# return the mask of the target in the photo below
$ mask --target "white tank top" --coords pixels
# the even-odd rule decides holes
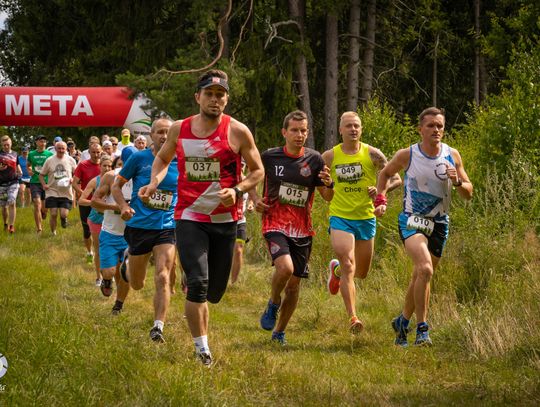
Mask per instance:
[[[114,235],[123,236],[125,227],[125,221],[121,217],[119,213],[115,213],[115,211],[109,210],[104,210],[104,216],[102,226],[102,230]],[[122,193],[124,198],[128,201],[132,198],[131,197],[133,187],[132,180],[129,180],[122,188]],[[114,204],[116,203],[114,199],[110,193],[105,199],[106,203],[110,204]],[[115,176],[119,174],[120,168],[116,168],[115,171]]]
[[[451,190],[452,184],[446,173],[447,165],[455,166],[454,160],[451,154],[451,148],[447,145],[441,142],[441,151],[439,155],[435,157],[427,156],[420,148],[419,144],[412,145],[410,148],[410,160],[408,168],[405,170],[404,187],[403,212],[407,214],[415,214],[430,218],[439,223],[448,223],[448,213],[451,200]]]

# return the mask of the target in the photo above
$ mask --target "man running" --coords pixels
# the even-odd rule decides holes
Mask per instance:
[[[404,347],[408,345],[407,339],[408,325],[413,313],[415,313],[417,325],[415,345],[428,346],[432,344],[429,334],[427,319],[430,291],[430,282],[434,271],[440,260],[448,234],[449,216],[448,216],[451,197],[451,190],[453,186],[462,198],[469,200],[473,194],[473,186],[466,173],[459,152],[442,142],[445,126],[445,116],[443,111],[435,107],[431,107],[424,110],[419,117],[419,132],[422,140],[406,149],[399,150],[379,174],[375,204],[375,214],[380,217],[386,212],[386,195],[389,180],[401,170],[405,170],[403,209],[398,218],[398,225],[400,236],[404,244],[406,252],[413,262],[413,274],[406,293],[404,306],[401,314],[391,322],[396,335],[395,344]]]
[[[178,161],[178,203],[175,210],[177,245],[181,263],[187,278],[188,291],[186,296],[185,313],[199,360],[206,366],[212,365],[212,357],[208,344],[208,328],[209,314],[207,302],[218,303],[225,293],[230,273],[240,202],[244,192],[255,186],[263,178],[263,167],[251,132],[244,124],[223,113],[229,98],[228,75],[221,70],[210,70],[199,77],[195,99],[200,108],[198,114],[174,123],[169,131],[166,143],[160,151],[153,165],[151,183],[141,191],[141,198],[146,201],[152,196],[165,175],[167,167],[176,154]],[[241,160],[243,156],[250,171],[245,179],[241,181]]]
[[[75,190],[78,197],[82,196],[83,192],[90,181],[100,174],[100,158],[102,154],[102,147],[97,142],[90,145],[88,150],[90,158],[87,160],[80,161],[76,168],[73,179],[72,185]],[[94,261],[93,245],[98,243],[93,241],[91,233],[87,220],[92,208],[88,205],[79,205],[79,212],[83,233],[83,239],[86,250],[86,260],[88,264],[92,264]],[[87,199],[91,199],[90,195]]]
[[[47,212],[45,205],[45,191],[39,179],[39,175],[46,160],[54,154],[46,149],[47,141],[47,137],[43,135],[38,135],[35,140],[36,144],[36,149],[31,151],[28,156],[27,165],[28,172],[31,177],[29,186],[30,188],[33,205],[33,212],[37,233],[42,233],[42,221],[46,218]],[[47,182],[49,178],[45,177],[45,182]]]
[[[257,195],[254,189],[249,193],[254,202],[256,210],[262,213],[262,232],[266,240],[275,269],[271,284],[271,295],[267,306],[260,319],[260,326],[266,330],[273,330],[271,339],[285,346],[285,329],[297,306],[301,279],[309,276],[308,262],[311,254],[313,230],[311,216],[315,187],[326,201],[331,200],[333,184],[328,168],[317,151],[304,147],[308,134],[308,117],[303,111],[293,111],[284,118],[282,133],[286,145],[267,150],[262,155],[265,172],[263,200]]]
[[[177,186],[178,171],[176,162],[171,163],[165,177],[156,190],[148,199],[142,200],[138,195],[139,189],[150,182],[152,164],[156,155],[167,138],[167,133],[172,123],[169,119],[162,118],[154,121],[151,128],[151,137],[153,141],[153,148],[136,152],[127,160],[115,180],[112,189],[114,199],[120,207],[122,219],[126,222],[124,235],[129,247],[129,261],[124,276],[134,290],[139,290],[144,287],[149,259],[152,253],[155,260],[155,270],[154,279],[156,290],[154,297],[154,325],[150,332],[151,339],[156,342],[164,342],[163,330],[170,299],[170,274],[175,261],[175,250],[174,209],[177,199]],[[127,202],[122,192],[122,188],[131,179],[133,183],[133,190],[131,200]],[[104,275],[103,284],[111,283],[109,279]],[[126,147],[122,151],[128,149],[133,147]]]
[[[49,222],[52,235],[56,235],[57,219],[59,211],[62,229],[67,227],[67,218],[73,202],[72,185],[71,186],[72,179],[76,166],[75,160],[67,154],[67,147],[65,142],[60,141],[55,144],[55,154],[46,160],[39,175],[39,179],[42,186],[45,191],[45,206],[51,210]],[[47,182],[44,180],[47,176]]]
[[[2,208],[2,216],[4,224],[4,230],[11,234],[15,233],[16,205],[17,196],[19,189],[19,178],[22,174],[17,153],[11,150],[12,142],[9,136],[5,135],[0,138],[1,149],[0,152],[0,205]]]
[[[356,112],[349,111],[342,114],[339,127],[343,142],[324,152],[322,156],[326,164],[331,170],[331,176],[335,181],[330,208],[329,228],[332,247],[337,257],[330,262],[328,284],[329,291],[333,296],[340,290],[349,319],[349,330],[353,333],[359,333],[363,328],[363,322],[357,317],[355,304],[356,292],[354,278],[365,279],[370,269],[374,248],[374,238],[376,231],[376,222],[374,211],[373,200],[376,194],[376,174],[387,164],[387,159],[381,151],[367,144],[361,142],[362,126],[360,118]],[[401,178],[396,173],[387,189],[392,190],[401,184]]]
[[[18,194],[21,205],[24,208],[26,205],[27,201],[30,202],[29,190],[30,176],[28,172],[27,161],[28,160],[29,148],[28,146],[24,146],[21,150],[21,153],[18,158],[19,160],[19,164],[21,168],[22,174],[19,180],[19,194]]]

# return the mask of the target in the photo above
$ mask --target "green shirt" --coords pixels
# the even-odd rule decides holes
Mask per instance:
[[[40,183],[39,179],[39,175],[46,159],[53,155],[53,152],[46,150],[39,152],[37,150],[33,150],[29,152],[27,160],[31,167],[33,174],[31,177],[30,183],[38,184]],[[45,177],[45,182],[47,182],[47,177]]]

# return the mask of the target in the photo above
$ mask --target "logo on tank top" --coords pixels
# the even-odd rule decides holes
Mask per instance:
[[[301,168],[300,170],[300,174],[305,177],[308,177],[312,175],[311,169],[307,163],[304,163]]]
[[[435,176],[439,179],[443,181],[445,181],[448,179],[447,172],[448,165],[445,163],[441,163],[437,164],[435,169],[434,172]]]

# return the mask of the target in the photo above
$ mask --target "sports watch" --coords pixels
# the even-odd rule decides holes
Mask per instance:
[[[241,189],[236,186],[232,188],[235,192],[237,197],[238,198],[242,197],[244,193],[245,192],[241,190]]]

